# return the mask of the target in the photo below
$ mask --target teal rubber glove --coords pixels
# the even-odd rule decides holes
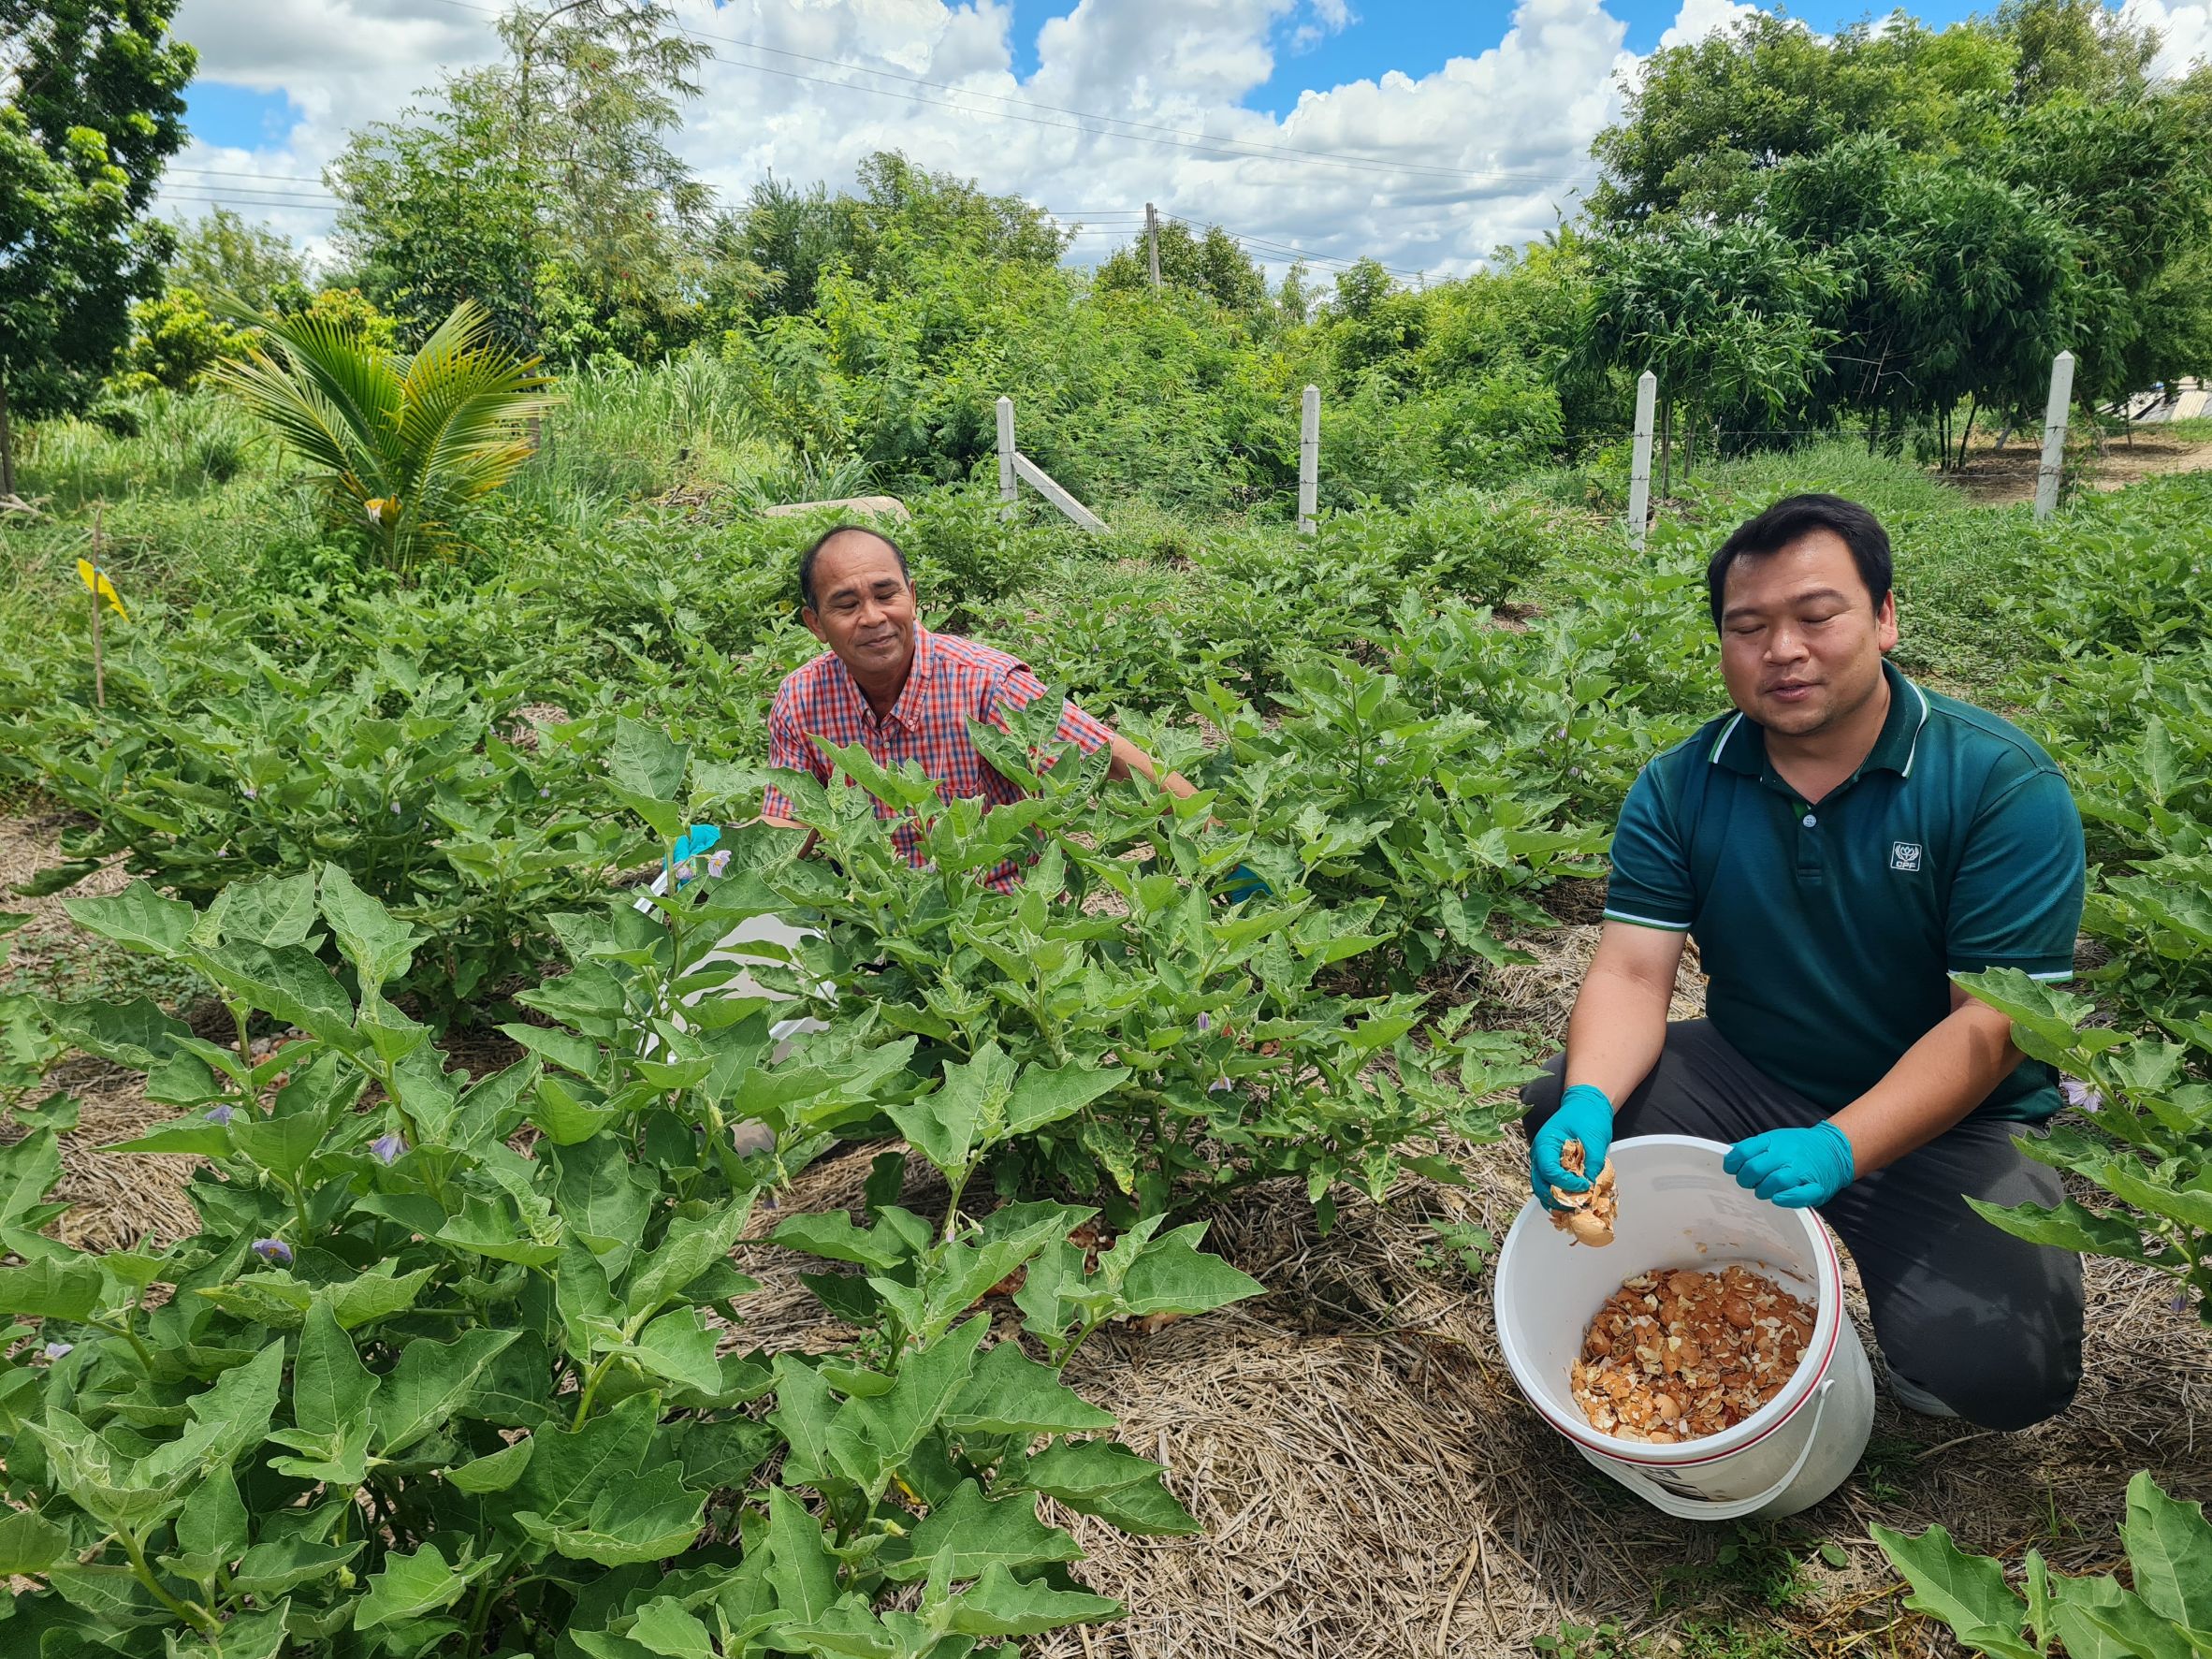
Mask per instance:
[[[1613,1106],[1605,1093],[1594,1085],[1582,1084],[1566,1088],[1558,1108],[1532,1138],[1529,1168],[1532,1190],[1541,1205],[1548,1210],[1559,1208],[1550,1196],[1552,1186],[1570,1193],[1587,1192],[1609,1155],[1614,1125]],[[1563,1167],[1560,1157],[1569,1141],[1582,1143],[1587,1175],[1576,1175]]]
[[[1855,1179],[1855,1159],[1850,1142],[1834,1125],[1824,1122],[1809,1128],[1769,1130],[1737,1142],[1724,1157],[1724,1170],[1734,1176],[1739,1186],[1782,1207],[1795,1209],[1819,1206],[1829,1201]]]
[[[1246,864],[1240,863],[1226,880],[1221,890],[1221,896],[1229,902],[1235,903],[1255,896],[1273,896],[1273,888]]]

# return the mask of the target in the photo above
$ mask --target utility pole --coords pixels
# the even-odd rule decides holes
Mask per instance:
[[[1148,254],[1150,284],[1157,290],[1161,284],[1158,253],[1157,209],[1148,201],[1145,205],[1145,233]]]

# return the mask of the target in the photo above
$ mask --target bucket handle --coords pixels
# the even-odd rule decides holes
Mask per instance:
[[[1817,1385],[1813,1392],[1813,1415],[1804,1446],[1787,1472],[1764,1492],[1746,1498],[1728,1500],[1709,1500],[1685,1497],[1670,1490],[1634,1466],[1604,1459],[1585,1449],[1585,1456],[1623,1485],[1665,1512],[1681,1519],[1710,1521],[1737,1520],[1753,1514],[1777,1499],[1798,1477],[1818,1442],[1818,1433],[1827,1400],[1838,1380],[1829,1376]]]

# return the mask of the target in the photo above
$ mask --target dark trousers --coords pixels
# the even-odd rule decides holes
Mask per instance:
[[[2071,1252],[2021,1241],[1981,1218],[1960,1195],[1998,1204],[2058,1204],[2062,1195],[2058,1172],[2023,1156],[2011,1140],[2025,1128],[2016,1123],[1972,1117],[1895,1163],[1855,1182],[1819,1212],[1852,1253],[1867,1292],[1877,1339],[1893,1373],[1977,1425],[2009,1432],[2063,1411],[2080,1380],[2084,1298],[2080,1259]],[[1731,1143],[1771,1128],[1812,1126],[1828,1115],[1825,1110],[1764,1075],[1701,1019],[1669,1024],[1663,1055],[1647,1079],[1618,1106],[1616,1136],[1678,1132]],[[1562,1088],[1563,1055],[1522,1091],[1529,1132],[1557,1109]]]

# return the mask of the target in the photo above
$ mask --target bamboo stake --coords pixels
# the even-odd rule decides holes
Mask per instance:
[[[102,569],[104,507],[103,503],[95,507],[95,519],[93,535],[93,562],[95,576],[90,594],[92,612],[92,645],[95,687],[95,706],[105,709],[102,633],[102,602],[97,580]]]

